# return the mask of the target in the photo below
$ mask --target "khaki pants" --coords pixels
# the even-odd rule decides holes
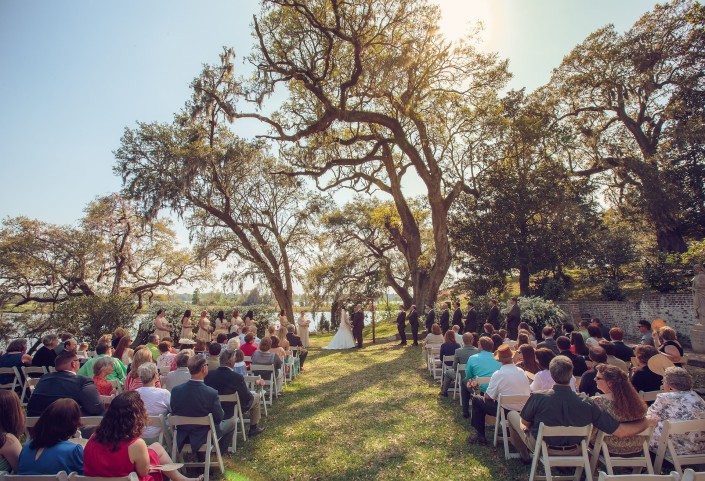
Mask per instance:
[[[258,424],[261,418],[261,405],[260,394],[252,391],[253,398],[252,405],[247,413],[250,419],[250,426]],[[245,415],[245,413],[242,414]]]
[[[510,434],[510,440],[520,454],[523,459],[529,459],[534,451],[536,441],[531,434],[524,429],[519,412],[515,411],[511,411],[507,416]],[[573,449],[565,450],[560,450],[548,449],[548,455],[553,456],[573,456],[580,455],[582,451],[579,446]]]

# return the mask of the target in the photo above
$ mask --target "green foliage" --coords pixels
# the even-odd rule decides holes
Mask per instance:
[[[111,295],[106,297],[94,296],[88,296],[73,298],[59,305],[57,309],[51,314],[51,329],[58,331],[66,331],[74,333],[78,338],[86,342],[93,348],[102,335],[113,332],[117,327],[132,327],[137,306],[132,298],[128,296]]]
[[[191,303],[194,305],[199,305],[201,302],[199,289],[195,289],[193,293]]]
[[[542,288],[540,292],[542,292],[542,297],[549,300],[565,300],[566,291],[564,283],[557,279],[551,278],[544,283]]]
[[[607,279],[603,284],[601,290],[602,299],[608,301],[623,301],[626,297],[617,281],[611,279]]]
[[[688,274],[690,267],[683,265],[680,254],[669,254],[662,252],[656,252],[649,258],[645,259],[642,265],[642,273],[644,281],[650,288],[663,293],[683,291],[688,289],[690,285]]]
[[[568,315],[558,306],[551,301],[537,296],[527,296],[525,297],[519,297],[517,302],[519,306],[521,314],[521,320],[528,323],[535,332],[539,332],[547,325],[551,326],[558,330],[561,328],[563,321],[567,319]],[[509,311],[509,304],[501,311],[505,316]]]

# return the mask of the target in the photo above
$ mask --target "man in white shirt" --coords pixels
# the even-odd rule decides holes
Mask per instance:
[[[495,359],[502,364],[499,370],[492,375],[487,389],[484,395],[475,395],[472,399],[472,413],[471,424],[477,432],[475,437],[470,436],[469,441],[484,444],[488,443],[485,434],[485,414],[494,416],[497,411],[497,400],[500,395],[530,395],[530,383],[524,371],[513,363],[513,353],[507,344],[502,344],[494,354]],[[521,410],[522,405],[505,405],[505,408],[512,410]]]

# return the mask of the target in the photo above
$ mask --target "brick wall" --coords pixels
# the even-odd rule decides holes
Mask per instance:
[[[665,320],[667,325],[675,328],[684,345],[690,347],[690,331],[695,319],[692,293],[673,293],[671,294],[646,294],[638,301],[571,301],[559,302],[560,307],[571,316],[576,325],[583,318],[599,318],[607,327],[621,327],[625,332],[626,341],[636,341],[639,337],[637,322],[641,319],[651,321],[659,318]]]

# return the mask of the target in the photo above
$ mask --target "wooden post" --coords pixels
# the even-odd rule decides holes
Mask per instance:
[[[372,330],[373,344],[376,344],[376,340],[375,323],[375,311],[374,300],[371,301],[372,315]]]

